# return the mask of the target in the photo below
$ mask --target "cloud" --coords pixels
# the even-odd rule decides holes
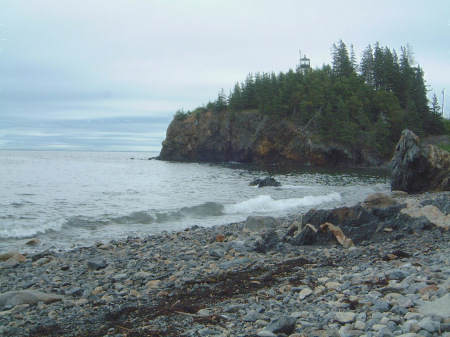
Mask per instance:
[[[110,121],[116,118],[143,118],[140,123],[150,123],[147,128],[159,127],[158,140],[139,137],[144,147],[147,141],[160,144],[173,114],[179,107],[189,110],[215,99],[221,88],[227,93],[237,81],[244,81],[248,73],[286,71],[297,66],[300,49],[310,57],[314,68],[331,63],[330,49],[340,38],[349,45],[353,44],[358,57],[366,45],[378,42],[397,50],[409,43],[414,47],[416,58],[425,71],[426,79],[436,92],[441,92],[443,87],[450,88],[450,84],[447,77],[450,51],[444,41],[449,40],[448,13],[450,9],[448,1],[438,0],[430,4],[419,0],[409,1],[407,7],[403,2],[381,1],[340,1],[256,0],[236,1],[137,0],[130,2],[115,0],[84,0],[74,1],[44,0],[36,1],[17,0],[3,2],[0,17],[0,100],[2,124],[0,130],[1,137],[15,137],[15,143],[23,147],[31,146],[22,131],[39,129],[50,134],[58,134],[63,122],[81,132],[64,140],[74,147],[79,136],[80,148],[86,147],[78,121],[88,121],[101,132],[108,132],[107,125],[98,121]],[[96,144],[102,149],[111,148],[106,142],[114,143],[111,135]],[[129,132],[141,132],[138,124],[121,124]],[[8,140],[0,137],[0,148],[4,148]],[[52,129],[48,127],[52,121],[56,126]],[[139,140],[133,139],[135,149]],[[124,140],[126,136],[122,134],[118,139]]]

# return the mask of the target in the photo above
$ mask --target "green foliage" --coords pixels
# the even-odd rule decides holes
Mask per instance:
[[[448,152],[450,152],[450,144],[446,144],[440,143],[436,145],[443,150],[444,150]]]
[[[189,112],[184,112],[184,110],[183,109],[179,109],[179,111],[178,109],[174,116],[174,119],[178,121],[182,121],[186,119],[189,115]]]
[[[407,127],[420,136],[444,132],[444,125],[448,127],[448,121],[443,121],[439,113],[440,108],[436,98],[430,103],[427,98],[427,92],[423,69],[415,65],[411,47],[402,47],[400,58],[395,51],[376,43],[367,47],[362,54],[359,66],[351,46],[350,54],[342,40],[332,46],[332,66],[324,65],[319,69],[304,73],[299,70],[290,70],[286,73],[250,73],[243,83],[236,83],[227,98],[222,88],[215,102],[209,102],[203,110],[194,110],[198,117],[207,109],[215,113],[230,110],[230,120],[236,119],[236,114],[246,110],[254,110],[274,118],[288,118],[296,122],[301,130],[306,126],[324,139],[348,144],[360,148],[365,148],[376,152],[382,156],[390,156],[402,130]],[[190,113],[180,111],[175,114],[175,119],[184,120]],[[324,105],[320,114],[315,113]]]
[[[443,122],[444,132],[442,132],[450,137],[450,119],[443,119]]]

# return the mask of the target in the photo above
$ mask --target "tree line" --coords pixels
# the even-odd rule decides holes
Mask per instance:
[[[408,128],[420,136],[444,133],[444,127],[436,94],[431,102],[427,99],[427,89],[422,68],[415,64],[411,47],[401,47],[399,55],[388,47],[382,47],[378,42],[365,48],[358,65],[352,46],[349,51],[345,43],[341,40],[332,46],[332,65],[324,65],[319,69],[291,69],[285,73],[250,73],[244,82],[237,82],[227,96],[222,89],[216,100],[192,112],[177,111],[175,118],[182,119],[193,113],[200,114],[208,109],[214,112],[230,111],[231,115],[250,110],[254,110],[272,117],[290,119],[302,126],[308,125],[308,129],[327,141],[337,141],[371,150],[382,156],[389,156],[403,129]]]

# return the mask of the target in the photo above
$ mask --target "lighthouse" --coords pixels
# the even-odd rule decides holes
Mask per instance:
[[[303,75],[311,69],[310,64],[310,59],[306,57],[306,53],[302,58],[301,55],[301,51],[300,54],[300,63],[299,70]]]

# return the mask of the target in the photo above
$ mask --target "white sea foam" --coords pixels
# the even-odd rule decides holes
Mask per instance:
[[[267,195],[263,195],[235,204],[225,206],[224,213],[256,213],[267,212],[282,211],[287,209],[305,206],[313,206],[332,201],[341,201],[341,194],[334,192],[329,194],[320,196],[307,196],[300,198],[293,198],[276,200]]]
[[[34,236],[38,234],[47,232],[51,230],[56,231],[60,231],[67,222],[65,219],[62,218],[57,220],[49,222],[38,224],[18,224],[12,223],[11,226],[7,226],[4,228],[0,229],[0,239],[15,238],[25,238]]]

